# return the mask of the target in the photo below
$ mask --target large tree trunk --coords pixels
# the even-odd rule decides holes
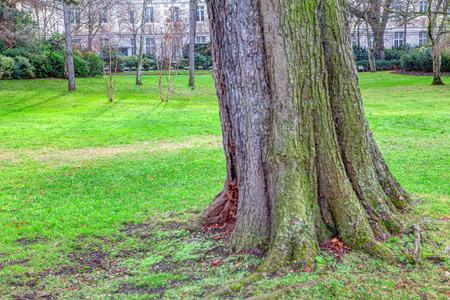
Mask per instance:
[[[435,42],[432,47],[432,51],[433,69],[433,80],[432,85],[444,85],[444,84],[441,79],[441,52],[442,46],[441,48],[441,43],[437,42]]]
[[[68,4],[64,1],[63,2],[64,23],[65,29],[65,34],[66,56],[66,62],[68,82],[68,90],[70,91],[74,91],[76,90],[75,81],[75,75],[74,68],[73,55],[71,35],[71,28],[70,24]]]
[[[187,84],[191,87],[194,87],[195,83],[195,45],[196,23],[196,15],[197,11],[196,6],[196,0],[190,0],[190,5],[189,28],[189,69],[190,67],[189,74],[189,84]]]
[[[411,200],[389,171],[374,140],[363,111],[355,62],[348,38],[347,14],[346,0],[291,1],[287,0],[212,0],[207,3],[210,19],[215,82],[218,96],[227,166],[227,177],[224,188],[207,209],[190,224],[192,228],[226,222],[234,225],[231,243],[236,252],[270,241],[268,256],[260,271],[272,273],[287,267],[313,266],[315,257],[319,250],[318,242],[337,235],[347,245],[390,260],[395,256],[378,241],[402,230],[402,225],[395,216],[396,210],[410,207]]]

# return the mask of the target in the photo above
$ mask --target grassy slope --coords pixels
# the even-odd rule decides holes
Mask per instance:
[[[251,268],[260,262],[259,258],[208,253],[203,264],[192,259],[216,242],[205,236],[196,238],[184,232],[168,233],[155,227],[154,220],[177,215],[177,220],[186,218],[207,205],[220,188],[225,174],[220,139],[220,123],[212,78],[208,76],[198,76],[196,90],[187,89],[187,77],[180,77],[177,90],[168,103],[160,104],[156,76],[146,76],[142,87],[135,86],[133,77],[119,77],[116,102],[106,102],[103,82],[99,79],[77,79],[77,92],[68,94],[64,80],[0,81],[0,299],[22,295],[76,298],[88,296],[94,298],[142,298],[163,294],[168,298],[183,296],[194,298],[223,283],[246,276],[246,267]],[[420,206],[408,216],[407,222],[414,222],[423,217],[444,220],[422,223],[431,242],[425,247],[428,255],[444,250],[449,227],[446,220],[450,220],[450,115],[449,86],[430,87],[428,77],[410,77],[386,73],[366,74],[360,76],[366,113],[375,135],[392,170],[407,189],[419,197]],[[429,264],[418,272],[410,272],[410,266],[394,267],[353,252],[339,264],[326,255],[319,259],[324,267],[312,275],[291,275],[268,282],[260,282],[235,294],[241,296],[265,292],[288,284],[329,274],[325,283],[318,284],[307,292],[313,299],[316,295],[351,297],[356,296],[373,297],[398,291],[396,284],[404,281],[404,276],[417,287],[405,284],[403,295],[425,294],[431,297],[445,297],[438,287],[448,270],[448,265],[437,266]],[[403,255],[399,246],[410,243],[409,237],[393,238],[390,246]],[[153,268],[164,261],[172,262],[167,272],[159,272]],[[219,256],[225,263],[219,268],[210,268],[211,261]],[[371,287],[363,281],[374,276],[381,286]],[[92,265],[76,259],[73,255],[91,257]],[[99,268],[100,262],[114,262],[115,267]],[[230,269],[238,260],[244,264],[238,270]],[[186,275],[189,267],[196,277]],[[128,271],[114,273],[118,267]],[[143,239],[150,231],[153,237]],[[364,269],[353,269],[358,263]]]

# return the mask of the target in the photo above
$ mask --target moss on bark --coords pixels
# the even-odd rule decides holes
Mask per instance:
[[[213,37],[212,45],[215,68],[214,75],[218,94],[228,172],[228,183],[234,180],[239,191],[236,221],[231,243],[236,252],[253,247],[262,242],[270,242],[267,260],[260,268],[260,272],[274,273],[289,268],[314,267],[314,257],[319,253],[319,242],[336,235],[347,245],[390,260],[395,256],[378,241],[403,228],[396,214],[397,209],[409,208],[412,203],[411,198],[390,172],[374,140],[364,113],[358,83],[356,66],[348,39],[348,30],[346,20],[347,9],[345,0],[317,0],[299,1],[277,0],[211,0],[208,4]],[[226,216],[225,189],[197,219],[200,224],[220,221],[222,208]]]

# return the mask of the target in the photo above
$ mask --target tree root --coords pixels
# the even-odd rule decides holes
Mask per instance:
[[[238,199],[238,192],[237,187],[235,182],[228,182],[228,184],[226,183],[222,191],[218,194],[215,197],[211,204],[197,216],[194,218],[190,219],[184,224],[183,228],[189,230],[196,230],[200,229],[206,225],[213,224],[223,224],[225,223],[234,224],[236,216],[237,205]]]
[[[416,267],[420,265],[422,258],[423,253],[423,249],[421,243],[420,227],[417,225],[415,224],[411,226],[413,235],[414,237],[414,250],[412,255],[414,263],[415,263]]]
[[[219,296],[231,293],[234,291],[238,290],[248,284],[250,284],[259,280],[265,277],[266,274],[260,273],[262,272],[257,272],[247,277],[241,281],[237,281],[230,284],[206,296],[205,299],[212,299]]]

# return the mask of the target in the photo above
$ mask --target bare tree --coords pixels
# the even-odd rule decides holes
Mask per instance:
[[[147,7],[147,1],[143,0],[140,29],[141,30],[140,35],[140,40],[139,55],[137,68],[136,81],[136,85],[142,85],[141,76],[142,60],[144,48],[145,28],[145,19],[146,21],[145,15]]]
[[[375,41],[371,44],[369,28],[369,22],[368,13],[369,7],[366,7],[366,0],[363,0],[364,17],[367,40],[369,68],[370,72],[376,72],[376,64],[375,47],[376,43]]]
[[[428,19],[427,29],[428,37],[432,47],[433,67],[433,78],[432,85],[444,85],[441,78],[441,62],[442,40],[445,34],[448,30],[448,24],[449,16],[448,14],[450,6],[450,1],[446,0],[428,0],[428,6],[426,11],[426,15]]]
[[[61,19],[60,15],[61,7],[61,3],[56,0],[25,0],[24,3],[28,5],[32,9],[34,17],[36,21],[37,30],[39,39],[42,40],[46,39],[49,35],[49,33],[56,32],[58,23]]]
[[[189,60],[189,85],[190,87],[194,87],[195,83],[195,38],[196,30],[197,8],[197,1],[195,0],[190,0],[189,17],[189,56],[188,54]]]
[[[73,54],[71,34],[71,25],[69,13],[69,5],[72,3],[68,1],[63,1],[64,27],[65,25],[65,36],[66,54],[65,65],[67,69],[68,85],[68,91],[76,91],[75,80],[74,63],[73,58]]]
[[[394,0],[349,0],[349,10],[351,14],[358,18],[365,19],[370,26],[373,34],[373,41],[375,57],[380,60],[384,59],[384,52],[385,48],[384,43],[384,36],[386,29],[387,24],[389,19],[391,15],[391,10]],[[370,39],[370,35],[366,38]]]
[[[413,22],[417,17],[415,10],[420,0],[397,0],[393,6],[393,11],[394,15],[393,20],[396,24],[397,27],[403,28],[403,44],[405,45],[407,44],[408,26],[413,25]]]
[[[122,7],[120,15],[121,22],[124,26],[126,30],[131,34],[132,38],[132,50],[133,48],[132,55],[136,55],[137,47],[137,37],[140,33],[142,24],[146,24],[142,22],[143,14],[139,14],[141,5],[133,2],[130,0],[125,0],[121,6]]]
[[[182,49],[183,41],[186,35],[186,31],[188,24],[184,12],[177,7],[173,1],[169,1],[165,4],[169,7],[165,10],[167,15],[162,16],[163,22],[161,29],[161,34],[159,42],[160,47],[156,47],[157,50],[156,55],[159,80],[160,96],[161,101],[168,101],[171,90],[174,91],[174,88],[171,89],[172,84],[177,81],[172,82],[171,78],[173,66],[177,67],[179,65],[182,54]],[[165,69],[167,72],[167,81],[166,98],[164,99],[163,95],[162,76]],[[175,69],[175,81],[177,73]],[[155,33],[155,39],[156,37],[156,31]]]
[[[87,50],[92,51],[94,47],[93,46],[94,40],[100,31],[103,35],[107,35],[106,29],[109,21],[117,17],[114,13],[113,7],[121,3],[121,0],[85,0],[80,2],[81,3],[78,8],[79,9],[80,17],[78,28],[81,32],[79,33],[85,33],[87,37]]]

